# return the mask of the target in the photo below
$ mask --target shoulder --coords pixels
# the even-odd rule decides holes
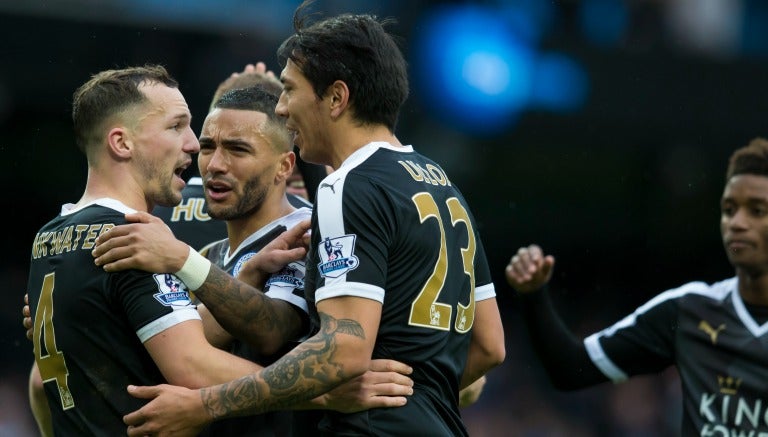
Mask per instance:
[[[313,205],[306,199],[300,196],[291,193],[287,193],[286,196],[289,202],[293,207],[298,208],[312,208]]]
[[[137,212],[135,210],[114,199],[105,198],[96,200],[85,205],[75,207],[74,205],[66,205],[62,207],[62,211],[59,217],[84,222],[89,221],[94,223],[99,222],[111,222],[119,224],[126,223],[125,214]]]
[[[211,258],[216,256],[216,254],[220,252],[221,248],[228,245],[228,240],[229,239],[225,238],[220,240],[212,242],[206,245],[199,250],[199,253],[210,260]]]
[[[728,296],[732,290],[735,290],[736,284],[736,278],[731,278],[711,284],[701,281],[694,281],[686,283],[678,287],[664,291],[656,296],[638,309],[642,312],[650,308],[669,302],[678,301],[685,298],[695,297],[699,297],[708,299],[721,300]]]

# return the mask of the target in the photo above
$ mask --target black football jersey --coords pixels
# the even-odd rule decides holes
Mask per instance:
[[[324,431],[332,433],[357,432],[369,435],[467,435],[458,408],[458,386],[466,363],[477,300],[496,296],[477,227],[464,197],[438,164],[406,147],[393,147],[387,143],[371,143],[353,153],[342,165],[319,184],[313,217],[306,286],[308,300],[313,303],[336,296],[357,296],[382,302],[381,320],[372,357],[398,360],[413,366],[414,393],[404,407],[372,410],[355,414],[328,413],[321,426]],[[313,317],[317,318],[316,307],[310,305]]]
[[[593,362],[611,381],[620,382],[635,374],[652,372],[675,364],[680,376],[684,401],[683,412],[682,436],[768,435],[768,322],[758,323],[739,294],[737,277],[710,285],[700,282],[692,282],[660,294],[617,323],[586,338],[584,343]]]
[[[148,401],[131,397],[125,389],[129,384],[154,385],[166,382],[142,343],[156,334],[180,322],[200,318],[183,283],[171,274],[154,274],[136,270],[108,273],[95,265],[91,253],[97,237],[114,226],[125,223],[124,214],[134,211],[114,199],[100,199],[77,209],[65,204],[61,214],[42,227],[36,234],[32,247],[28,286],[29,300],[35,327],[33,342],[34,351],[52,414],[53,427],[58,435],[125,435],[126,429],[122,416],[141,407]]]
[[[236,276],[243,264],[277,236],[300,222],[311,218],[311,210],[307,208],[300,208],[288,215],[280,218],[260,229],[244,240],[238,248],[230,252],[230,247],[227,238],[206,247],[201,251],[208,259],[231,275]],[[212,423],[202,436],[246,436],[253,437],[288,436],[293,432],[294,424],[293,411],[278,411],[257,415],[226,419]],[[284,300],[290,303],[307,318],[307,304],[304,294],[305,261],[301,260],[290,263],[282,269],[269,277],[264,289],[265,294],[272,298]],[[288,344],[279,352],[270,356],[260,355],[246,343],[236,339],[232,343],[229,352],[248,359],[266,367],[295,346],[298,341],[306,337],[308,331],[302,338]]]

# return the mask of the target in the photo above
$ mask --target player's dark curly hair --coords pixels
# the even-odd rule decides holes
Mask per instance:
[[[726,180],[730,179],[734,176],[742,174],[748,174],[764,176],[768,176],[768,140],[761,137],[757,137],[749,142],[748,145],[738,149],[733,153],[730,159],[726,175]]]
[[[281,66],[292,60],[312,85],[317,96],[322,99],[330,85],[339,80],[346,84],[350,92],[350,104],[356,119],[362,124],[383,124],[394,132],[400,108],[408,96],[409,89],[406,62],[395,40],[384,28],[395,21],[391,19],[379,20],[376,16],[364,14],[343,14],[309,24],[307,22],[311,14],[305,13],[312,1],[305,1],[295,11],[293,21],[295,33],[283,42],[276,53]]]

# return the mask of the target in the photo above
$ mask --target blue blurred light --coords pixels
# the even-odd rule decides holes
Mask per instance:
[[[764,1],[748,0],[744,5],[742,33],[742,50],[745,55],[761,58],[765,58],[768,54],[768,4]]]
[[[566,55],[557,53],[545,53],[540,56],[535,65],[534,81],[531,99],[532,106],[558,112],[570,112],[581,108],[587,99],[589,88],[589,82],[587,73],[581,64]]]
[[[494,11],[476,6],[461,6],[437,10],[423,21],[415,57],[415,74],[431,108],[436,115],[452,124],[476,133],[495,133],[509,126],[528,102],[531,85],[531,49],[512,33]]]
[[[579,16],[579,20],[584,34],[587,39],[598,46],[605,47],[615,46],[620,43],[626,32],[629,20],[629,13],[624,2],[613,0],[584,0],[580,3]]]
[[[496,0],[491,3],[498,8],[497,14],[510,24],[510,28],[516,35],[532,44],[537,44],[543,35],[553,27],[557,13],[555,2],[536,0]]]

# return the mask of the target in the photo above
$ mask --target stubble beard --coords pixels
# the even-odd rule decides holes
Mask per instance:
[[[139,159],[138,164],[141,172],[151,192],[145,192],[145,195],[149,195],[151,201],[156,205],[170,207],[178,205],[182,199],[182,195],[180,191],[176,191],[173,187],[175,173],[171,172],[167,176],[157,163],[144,159]]]
[[[245,218],[250,216],[261,209],[267,195],[268,188],[266,184],[261,184],[258,178],[254,178],[247,181],[243,188],[243,194],[235,205],[231,207],[227,207],[217,208],[217,206],[209,202],[208,209],[208,213],[210,217],[221,220],[233,220]]]

